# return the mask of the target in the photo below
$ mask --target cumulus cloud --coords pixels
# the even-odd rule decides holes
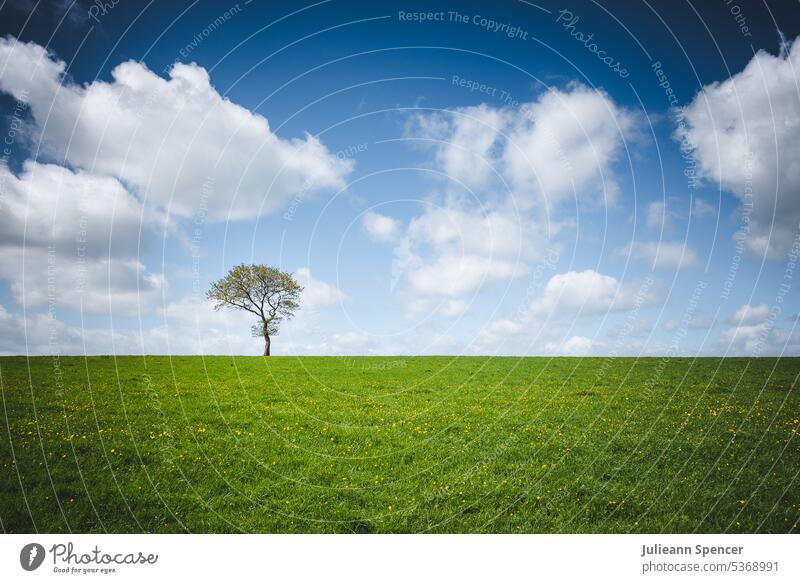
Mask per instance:
[[[509,352],[527,354],[532,347],[532,338],[541,339],[541,329],[533,330],[530,324],[524,324],[518,319],[502,318],[487,322],[478,329],[476,336],[476,346],[478,352],[499,354]],[[536,346],[541,346],[537,341]]]
[[[604,343],[585,335],[575,334],[565,327],[549,324],[543,327],[540,322],[532,321],[524,323],[508,319],[500,319],[488,323],[480,329],[477,335],[477,346],[483,353],[535,355],[570,356],[585,356],[599,353],[606,347]]]
[[[523,105],[512,120],[502,158],[515,192],[522,203],[532,195],[534,203],[544,201],[554,206],[570,196],[579,200],[594,197],[608,203],[615,199],[618,189],[612,166],[623,150],[626,138],[637,138],[638,117],[633,113],[615,104],[606,93],[578,84],[573,84],[566,90],[550,89],[535,102]]]
[[[494,177],[502,189],[510,188],[518,206],[525,208],[545,204],[552,210],[565,199],[573,197],[582,201],[597,199],[607,202],[614,200],[618,186],[612,167],[623,151],[626,138],[638,138],[639,119],[636,114],[616,104],[605,92],[574,83],[565,89],[551,89],[541,95],[536,101],[525,103],[516,108],[506,107],[496,108],[483,104],[425,116],[416,116],[411,127],[411,136],[434,140],[440,169],[451,178],[471,189],[486,187]]]
[[[0,354],[28,354],[32,355],[53,354],[69,355],[118,354],[234,354],[257,355],[264,349],[250,337],[248,323],[237,327],[239,315],[216,312],[202,299],[186,298],[180,301],[169,304],[163,311],[168,317],[163,323],[139,330],[86,327],[71,325],[45,314],[29,314],[25,317],[8,312],[4,307],[0,305]]]
[[[321,188],[341,188],[353,162],[337,158],[314,136],[307,134],[303,138],[283,139],[273,133],[266,118],[228,100],[212,86],[207,71],[199,65],[175,63],[164,79],[141,63],[129,60],[112,69],[111,81],[96,80],[82,87],[65,78],[65,64],[34,43],[21,43],[11,36],[0,40],[0,62],[3,68],[0,90],[29,105],[42,145],[52,155],[77,168],[120,179],[146,203],[186,218],[201,211],[212,220],[249,218],[273,212],[298,193],[309,193]]]
[[[418,316],[425,306],[434,305],[417,296],[442,297],[452,301],[439,312],[446,316],[460,315],[466,304],[461,300],[492,285],[513,280],[528,273],[533,262],[557,246],[549,243],[565,224],[556,216],[559,205],[570,197],[589,204],[612,201],[618,188],[613,166],[624,150],[626,138],[638,137],[638,116],[614,103],[606,93],[575,83],[563,89],[552,89],[520,107],[494,107],[484,104],[447,111],[414,116],[407,128],[407,135],[435,147],[437,168],[455,182],[473,191],[465,194],[450,183],[441,198],[425,205],[423,212],[409,222],[395,249],[394,270],[415,295],[406,312]]]
[[[596,341],[585,336],[575,335],[560,343],[547,343],[546,348],[548,353],[567,356],[586,356],[592,353],[595,349]]]
[[[647,262],[652,269],[677,269],[695,267],[700,263],[695,251],[682,242],[662,242],[634,242],[621,249],[620,254],[629,255]]]
[[[742,71],[723,81],[708,85],[684,108],[685,124],[677,129],[677,137],[691,148],[697,161],[701,177],[715,181],[742,201],[747,218],[745,242],[748,249],[755,254],[777,257],[790,249],[796,236],[800,219],[800,165],[796,161],[797,145],[800,141],[800,94],[797,75],[800,70],[800,41],[796,40],[777,57],[760,50]]]
[[[0,200],[0,278],[8,280],[13,298],[30,309],[58,305],[81,311],[125,315],[137,315],[141,306],[149,307],[159,302],[167,284],[161,274],[149,272],[139,258],[139,252],[147,246],[146,241],[157,233],[155,225],[169,228],[161,216],[147,210],[115,179],[67,169],[60,166],[27,161],[18,176],[0,164],[0,180],[5,194]]]
[[[374,240],[382,242],[391,242],[397,239],[400,229],[400,223],[394,218],[371,211],[367,211],[364,215],[362,219],[363,226],[368,235]]]
[[[449,299],[443,303],[441,310],[442,315],[449,318],[454,318],[462,316],[469,309],[469,305],[465,300]]]
[[[620,282],[617,278],[589,269],[580,272],[572,271],[553,276],[546,285],[541,295],[533,301],[529,309],[529,317],[560,319],[567,317],[587,316],[617,311],[623,311],[638,307],[651,305],[658,301],[658,296],[651,290],[649,285]]]
[[[738,354],[752,356],[795,354],[800,350],[800,336],[794,326],[791,330],[786,330],[777,325],[780,311],[771,309],[767,304],[752,305],[746,304],[740,307],[730,319],[730,326],[722,332],[718,343],[720,350],[727,354]]]
[[[749,325],[735,326],[723,331],[720,339],[722,344],[728,353],[758,356],[773,352],[772,348],[780,343],[780,336],[778,332],[764,323]]]
[[[301,295],[301,306],[312,309],[331,307],[348,300],[348,296],[336,287],[328,283],[313,277],[309,268],[305,267],[296,270],[294,276],[298,282],[304,289]]]
[[[29,309],[44,308],[54,305],[81,312],[127,316],[151,314],[153,306],[160,305],[168,284],[162,274],[148,272],[146,265],[136,259],[100,259],[83,261],[64,251],[48,251],[34,250],[23,253],[20,248],[6,254],[0,262],[0,277],[10,281],[10,288],[15,301]]]
[[[520,216],[509,210],[476,209],[451,200],[440,206],[426,205],[424,213],[411,220],[403,237],[395,249],[395,265],[399,280],[405,281],[416,294],[456,299],[475,293],[484,287],[502,281],[511,280],[527,272],[527,262],[541,253],[537,243],[541,238],[530,225],[525,225]]]
[[[411,137],[430,141],[434,144],[438,165],[449,178],[472,190],[484,188],[496,172],[493,150],[497,141],[512,116],[510,110],[497,109],[485,104],[461,108],[448,112],[414,116],[408,132]]]
[[[662,228],[666,223],[666,207],[664,202],[659,201],[648,203],[646,215],[646,223],[648,227],[655,229]]]
[[[76,246],[79,242],[89,256],[127,255],[135,251],[140,241],[140,230],[160,217],[145,210],[138,200],[128,192],[118,180],[81,171],[74,172],[61,166],[26,161],[18,177],[7,166],[0,164],[0,182],[3,186],[4,195],[0,200],[0,245],[23,246],[39,249],[54,246]]]
[[[189,296],[167,303],[163,311],[163,325],[145,331],[141,341],[144,346],[156,345],[171,353],[220,354],[260,354],[263,349],[258,339],[252,339],[250,333],[251,325],[255,323],[253,315],[240,310],[214,310],[212,302],[203,297]],[[308,353],[313,354],[329,353],[327,344],[330,340],[319,326],[319,316],[323,310],[334,307],[347,299],[346,295],[333,285],[313,276],[308,266],[296,270],[293,275],[304,288],[300,298],[300,308],[294,318],[281,324],[279,336],[273,347],[276,354]]]
[[[525,328],[520,322],[507,319],[503,319],[499,320],[496,320],[489,323],[484,327],[483,332],[495,336],[509,336],[518,334],[523,332]]]
[[[701,318],[699,319],[691,318],[685,326],[690,330],[705,330],[709,329],[713,326],[714,321],[710,319],[705,319]],[[671,319],[664,322],[662,325],[663,331],[672,332],[679,329],[682,324],[680,320]]]
[[[692,217],[699,219],[716,214],[716,206],[713,205],[707,202],[702,198],[696,197],[693,202],[692,211]]]
[[[732,323],[739,325],[750,325],[762,323],[768,318],[770,311],[769,306],[765,303],[754,306],[746,304],[739,307],[731,319]]]
[[[341,187],[352,163],[330,154],[315,136],[286,140],[274,134],[265,118],[229,101],[213,88],[206,70],[194,64],[175,64],[165,79],[132,60],[114,68],[110,80],[78,85],[65,76],[65,64],[34,43],[21,43],[10,37],[0,40],[0,90],[27,104],[32,116],[29,138],[39,140],[44,152],[64,162],[64,166],[27,160],[18,174],[0,164],[0,251],[0,277],[8,282],[13,299],[29,309],[63,307],[74,310],[132,316],[151,313],[154,306],[165,305],[167,282],[161,273],[149,271],[143,260],[149,241],[178,232],[166,213],[205,220],[255,217],[280,207],[288,197],[326,187]],[[306,302],[313,306],[326,306],[345,297],[333,288],[302,271],[298,275],[307,279]]]
[[[442,254],[434,262],[423,265],[409,273],[409,279],[414,289],[423,294],[457,297],[477,291],[484,285],[500,280],[510,279],[518,275],[521,269],[511,261],[476,255],[465,256],[452,254]]]
[[[0,304],[0,354],[13,354],[24,352],[31,354],[206,354],[231,354],[260,355],[263,348],[258,339],[251,338],[252,314],[238,310],[214,310],[214,304],[201,295],[189,295],[164,303],[154,299],[149,301],[161,307],[156,311],[158,318],[157,324],[139,329],[84,328],[64,323],[56,310],[49,313],[28,313],[25,317],[10,312]],[[308,268],[300,268],[294,275],[306,287],[301,298],[301,309],[294,320],[282,323],[280,338],[273,346],[277,354],[298,353],[295,348],[306,354],[336,353],[334,338],[323,333],[318,323],[318,316],[322,310],[333,306],[346,296],[335,287],[312,276]],[[112,307],[116,315],[125,305],[124,296],[117,295]],[[102,302],[102,286],[98,284],[97,296],[84,297],[84,301]],[[344,337],[341,344],[356,349],[353,337]],[[135,296],[130,301],[135,308],[137,300]]]
[[[0,305],[0,354],[7,355],[24,353],[29,354],[58,354],[60,351],[57,343],[60,337],[61,342],[76,348],[80,345],[81,335],[79,330],[71,331],[65,325],[42,314],[30,316],[27,321],[20,316],[9,312],[4,306]],[[54,335],[56,339],[54,344]]]
[[[589,269],[582,271],[570,271],[552,276],[527,307],[512,318],[506,317],[487,322],[477,333],[477,346],[484,350],[504,353],[579,356],[603,353],[609,346],[595,338],[601,332],[599,320],[592,317],[621,312],[636,316],[640,310],[658,304],[663,296],[654,287],[654,280],[648,279],[638,282],[623,282],[611,276]],[[648,321],[638,317],[621,327],[608,331],[609,336],[623,335],[630,337],[651,329],[653,325]],[[630,349],[636,344],[627,338],[625,349]],[[576,333],[576,328],[581,328],[581,333]],[[588,331],[594,328],[594,336]]]
[[[679,207],[684,203],[678,197],[670,196],[663,200],[650,202],[645,208],[645,221],[648,228],[658,230],[672,228],[673,223],[684,220],[685,216]]]

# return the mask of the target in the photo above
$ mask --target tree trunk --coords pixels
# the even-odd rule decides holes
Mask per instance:
[[[264,336],[265,343],[264,352],[263,356],[270,356],[270,337],[267,335]]]

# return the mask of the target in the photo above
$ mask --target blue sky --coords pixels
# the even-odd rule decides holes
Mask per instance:
[[[374,3],[333,1],[289,7],[274,2],[116,3],[63,2],[43,5],[19,0],[1,5],[0,100],[5,151],[0,186],[0,328],[0,353],[158,353],[259,354],[259,342],[249,337],[249,319],[240,313],[215,313],[202,296],[209,283],[237,263],[265,262],[293,272],[306,287],[300,312],[273,343],[274,354],[766,355],[799,353],[795,264],[800,233],[800,175],[796,149],[800,132],[800,42],[800,5],[784,2],[729,2],[660,6],[634,2]]]

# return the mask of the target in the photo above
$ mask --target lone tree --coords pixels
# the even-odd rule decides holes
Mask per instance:
[[[277,335],[281,321],[291,319],[299,307],[298,300],[303,287],[298,284],[291,274],[266,265],[241,265],[235,267],[223,278],[212,283],[206,297],[216,302],[215,309],[230,308],[241,309],[258,316],[260,322],[252,326],[253,337],[263,337],[265,343],[264,356],[270,356],[271,336]]]

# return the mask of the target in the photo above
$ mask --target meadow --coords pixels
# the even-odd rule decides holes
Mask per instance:
[[[450,532],[535,533],[718,532],[797,532],[800,515],[800,396],[798,390],[799,359],[704,359],[416,357],[147,357],[0,357],[0,530],[6,532],[229,532],[325,533]]]

